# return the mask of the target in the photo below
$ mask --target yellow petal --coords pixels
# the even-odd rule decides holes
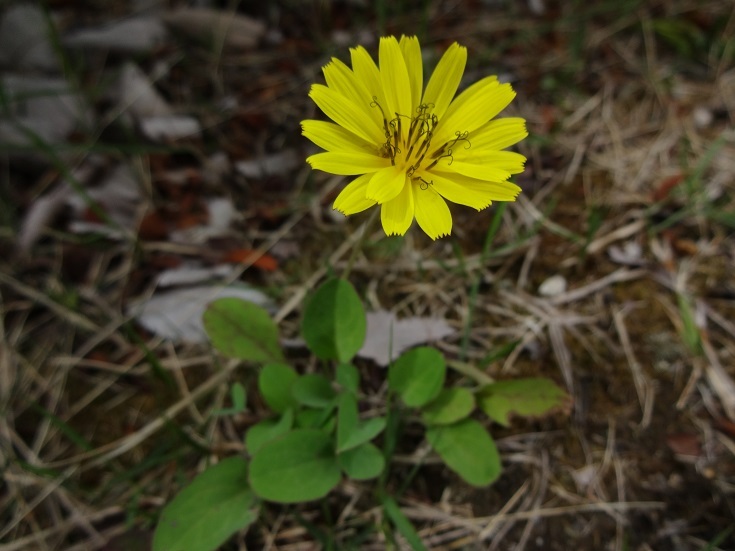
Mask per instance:
[[[407,37],[402,35],[399,44],[407,69],[410,82],[412,111],[410,115],[414,116],[416,108],[419,106],[423,90],[423,61],[419,42],[416,36]]]
[[[434,190],[432,185],[426,186],[424,183],[423,190],[420,185],[414,184],[415,212],[415,217],[419,225],[426,234],[434,240],[450,234],[452,226],[452,219],[450,211],[444,199]]]
[[[385,97],[382,88],[379,69],[370,55],[364,47],[358,45],[358,47],[350,49],[352,66],[353,71],[357,79],[361,81],[373,98],[377,98],[377,102],[384,107],[386,104]]]
[[[474,132],[470,137],[471,148],[478,150],[501,150],[517,143],[528,136],[525,119],[515,117],[507,117],[489,121],[489,122]]]
[[[355,105],[360,107],[374,123],[379,133],[383,133],[383,124],[382,117],[378,109],[370,107],[373,102],[372,95],[365,86],[346,65],[334,57],[331,62],[324,67],[323,71],[328,87],[338,92]]]
[[[456,155],[451,165],[438,170],[443,171],[454,171],[485,180],[491,180],[498,181],[507,179],[512,174],[517,174],[523,172],[526,159],[523,155],[510,151],[499,151],[488,150],[484,151],[478,151],[474,154],[464,155],[460,154]],[[484,169],[486,175],[478,175],[470,174],[466,171],[472,171],[481,174]],[[498,175],[504,173],[509,175],[502,177],[495,177],[496,171]],[[478,167],[472,169],[470,165]],[[441,162],[436,165],[441,166]]]
[[[324,121],[312,120],[305,120],[301,122],[302,134],[318,146],[327,151],[338,151],[364,153],[376,152],[376,147],[342,127],[336,124]]]
[[[374,155],[363,153],[347,152],[339,151],[337,152],[329,152],[319,153],[309,156],[306,160],[312,168],[333,174],[342,175],[353,175],[369,173],[374,173],[383,169],[390,161],[381,157]]]
[[[383,37],[380,39],[379,54],[380,74],[383,90],[385,94],[387,105],[382,107],[386,110],[386,116],[390,119],[401,115],[410,117],[412,113],[410,83],[408,73],[403,55],[395,37]],[[409,125],[404,124],[404,133],[406,133]]]
[[[421,103],[434,105],[433,113],[441,119],[444,115],[457,90],[463,74],[467,57],[467,49],[454,42],[446,51],[437,65],[431,76]]]
[[[435,170],[446,173],[455,173],[477,179],[491,181],[503,181],[508,179],[512,175],[508,171],[486,163],[474,163],[458,161],[448,157],[440,158],[433,171]]]
[[[510,182],[488,182],[474,179],[455,174],[435,173],[425,173],[424,178],[432,182],[431,187],[448,201],[481,210],[490,205],[493,200],[500,201],[514,201],[521,190],[518,186]]]
[[[367,185],[373,175],[369,174],[364,174],[351,182],[343,189],[335,200],[333,208],[346,215],[359,213],[376,204],[375,201],[366,198],[366,193]]]
[[[402,190],[396,197],[382,205],[381,210],[381,222],[386,235],[404,235],[412,223],[414,216],[414,200],[413,185],[408,184],[403,186]]]
[[[496,77],[486,77],[468,88],[455,99],[447,110],[444,118],[440,120],[432,143],[441,144],[453,138],[457,132],[472,132],[483,125],[496,115],[510,103],[516,95],[509,84],[498,84]]]
[[[368,184],[366,197],[375,201],[380,204],[390,201],[400,194],[407,185],[407,178],[405,171],[395,166],[389,166],[376,172],[375,173]],[[386,158],[384,161],[389,162]]]
[[[385,141],[384,134],[374,124],[372,120],[361,107],[356,105],[339,93],[323,85],[313,84],[309,94],[312,99],[325,114],[336,123],[369,142],[379,144]]]

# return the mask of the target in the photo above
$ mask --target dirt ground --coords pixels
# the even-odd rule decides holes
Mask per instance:
[[[690,0],[569,2],[500,0],[197,2],[142,0],[122,2],[51,0],[43,7],[13,2],[0,8],[0,324],[0,444],[4,480],[0,495],[0,551],[95,550],[118,551],[148,549],[159,510],[211,460],[243,452],[243,432],[267,412],[254,392],[255,368],[229,365],[204,340],[171,335],[169,324],[187,298],[225,284],[245,283],[272,306],[284,339],[298,338],[301,300],[332,268],[344,268],[367,215],[335,216],[330,206],[345,179],[311,171],[303,159],[315,150],[300,134],[300,120],[322,117],[306,95],[332,55],[349,63],[349,47],[361,44],[374,53],[381,34],[417,34],[430,67],[455,40],[470,50],[463,86],[491,73],[512,84],[518,95],[503,115],[525,117],[531,135],[516,148],[528,158],[518,201],[508,205],[488,256],[482,253],[496,207],[481,212],[453,206],[453,236],[433,242],[415,227],[402,239],[371,232],[350,274],[369,308],[445,319],[456,332],[436,344],[449,359],[461,357],[463,332],[472,311],[467,359],[495,379],[548,376],[571,394],[572,412],[492,428],[505,464],[501,479],[487,490],[467,486],[421,448],[421,435],[409,432],[392,468],[395,488],[421,464],[399,503],[430,549],[670,551],[735,550],[735,6],[731,2]],[[266,506],[258,522],[221,548],[289,550],[410,548],[389,538],[368,484],[345,482],[324,503],[290,507]],[[229,387],[236,380],[250,390],[247,411],[233,416],[211,415],[229,404]],[[384,369],[362,359],[359,367],[376,404],[384,395]],[[309,361],[295,348],[293,360],[303,368]],[[472,286],[479,276],[479,295],[473,304]]]

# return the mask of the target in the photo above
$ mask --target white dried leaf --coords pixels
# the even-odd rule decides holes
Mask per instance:
[[[126,63],[120,73],[117,90],[117,102],[120,109],[138,119],[171,115],[172,111],[167,102],[155,88],[146,74],[134,63]]]
[[[139,54],[149,52],[167,40],[167,30],[157,16],[142,16],[122,20],[102,28],[86,29],[74,33],[64,38],[63,42],[67,47],[103,50],[108,50],[128,54]]]
[[[82,97],[75,93],[64,79],[23,76],[19,75],[6,75],[0,82],[0,86],[5,96],[5,103],[10,108],[11,120],[0,119],[0,143],[37,148],[32,140],[22,128],[33,134],[39,139],[49,144],[61,143],[71,131],[80,123],[89,122],[91,114]]]
[[[173,242],[192,244],[202,244],[213,238],[220,237],[228,233],[232,223],[240,218],[240,214],[235,207],[230,198],[212,198],[207,200],[207,209],[209,214],[207,223],[205,224],[171,232],[169,238]]]
[[[64,184],[59,186],[51,192],[35,200],[26,213],[24,217],[18,237],[17,244],[18,253],[27,254],[38,239],[42,231],[56,216],[56,215],[66,203],[71,192],[71,188]]]
[[[20,4],[7,9],[0,23],[0,66],[10,67],[16,70],[27,69],[33,69],[57,73],[60,68],[60,60],[54,52],[49,39],[49,34],[46,21],[43,13],[39,7],[29,4]]]
[[[164,14],[163,21],[173,29],[198,41],[220,41],[225,47],[235,49],[245,49],[255,47],[265,32],[265,25],[259,21],[243,15],[231,12],[226,12],[205,8],[183,8]]]
[[[188,285],[197,284],[216,279],[226,280],[235,276],[241,268],[227,264],[221,264],[213,266],[202,266],[197,263],[185,263],[176,268],[165,270],[157,276],[157,287],[161,288],[182,285]]]
[[[142,200],[141,190],[137,180],[128,164],[121,163],[112,169],[104,178],[101,184],[87,190],[87,196],[102,208],[112,221],[124,229],[131,230],[135,227],[137,210]],[[103,222],[99,223],[89,222],[75,222],[70,225],[70,229],[78,234],[89,231],[99,231],[109,234],[118,236],[120,231],[110,227]],[[90,207],[86,198],[74,193],[69,198],[68,203],[74,210],[79,217]]]
[[[206,159],[202,168],[202,174],[205,182],[211,185],[215,185],[220,184],[227,174],[229,174],[231,170],[231,166],[229,158],[227,154],[223,152],[216,152]]]
[[[624,265],[636,266],[643,263],[642,252],[642,248],[640,244],[635,241],[628,241],[621,246],[617,245],[611,245],[608,249],[608,255],[613,262]]]
[[[211,286],[196,286],[198,287],[183,288],[156,294],[146,300],[131,304],[127,309],[128,315],[134,316],[145,329],[162,338],[177,342],[201,343],[207,340],[202,320],[202,316],[209,303],[220,298],[239,298],[259,305],[269,310],[273,310],[273,305],[269,297],[255,289],[243,286],[217,287]]]
[[[77,210],[81,209],[78,196],[68,181],[64,180],[51,191],[35,200],[26,213],[22,223],[17,242],[18,251],[22,254],[28,254],[40,235],[43,228],[52,222],[61,208],[71,206]],[[74,181],[82,186],[86,186],[90,179],[99,167],[100,158],[91,154],[82,164],[70,170],[70,174]]]
[[[367,333],[365,342],[357,355],[375,361],[378,365],[386,366],[404,351],[416,345],[441,339],[454,334],[455,330],[442,318],[413,317],[400,320],[390,311],[367,312]]]
[[[142,118],[140,122],[141,131],[145,136],[154,141],[167,141],[185,138],[197,135],[201,132],[201,126],[199,122],[196,118],[186,115],[165,115]]]
[[[235,169],[242,175],[249,178],[262,178],[286,173],[297,167],[300,162],[300,158],[294,150],[287,150],[276,154],[264,156],[258,159],[243,161],[239,161],[235,163]]]

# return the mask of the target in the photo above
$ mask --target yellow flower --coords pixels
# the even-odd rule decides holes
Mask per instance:
[[[386,235],[404,235],[414,219],[433,240],[451,233],[452,218],[445,200],[482,210],[495,201],[513,201],[522,190],[507,179],[522,171],[526,160],[521,154],[502,150],[527,137],[525,122],[521,117],[492,120],[516,95],[509,84],[500,84],[495,76],[486,77],[454,97],[464,71],[467,49],[454,42],[443,55],[424,90],[422,54],[417,38],[401,36],[400,42],[393,36],[380,38],[378,67],[363,46],[351,49],[352,69],[334,57],[323,69],[327,85],[313,84],[309,96],[334,123],[314,120],[302,121],[303,135],[325,150],[306,159],[312,168],[339,175],[358,175],[336,198],[334,208],[346,215],[355,214],[377,204],[381,206],[381,221]]]

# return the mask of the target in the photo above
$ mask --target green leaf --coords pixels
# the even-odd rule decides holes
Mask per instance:
[[[337,366],[335,379],[338,384],[345,389],[353,393],[358,393],[360,378],[358,369],[354,365],[347,363],[342,363]]]
[[[282,413],[288,409],[296,406],[297,402],[293,396],[291,389],[293,384],[298,378],[296,371],[288,365],[280,363],[271,363],[265,365],[260,372],[258,380],[258,385],[260,392],[268,406],[274,411],[278,413]]]
[[[475,408],[475,399],[473,393],[464,388],[451,388],[449,389],[443,389],[436,398],[423,408],[422,413],[422,418],[425,424],[444,425],[454,423],[469,416]]]
[[[336,425],[336,417],[333,413],[333,409],[318,409],[306,408],[297,411],[295,421],[296,426],[300,428],[306,428],[319,429],[331,434],[334,432]]]
[[[232,386],[230,391],[233,409],[237,411],[243,411],[246,407],[246,392],[244,387],[240,382],[235,382]]]
[[[268,419],[261,421],[249,428],[246,434],[245,443],[246,448],[251,455],[255,454],[264,444],[277,438],[291,430],[294,419],[293,410],[289,409],[278,419]]]
[[[362,422],[359,419],[357,403],[354,395],[347,393],[342,393],[339,398],[337,433],[337,452],[343,452],[361,445],[368,442],[384,430],[386,423],[385,418],[381,417],[372,418]]]
[[[493,420],[504,426],[509,426],[509,418],[511,414],[523,416],[539,416],[554,408],[560,407],[566,409],[570,406],[570,399],[568,394],[549,379],[541,378],[529,378],[497,382],[486,386],[479,390],[476,396],[479,407]]]
[[[497,361],[508,357],[521,342],[521,340],[513,340],[495,349],[490,350],[488,354],[478,362],[480,367],[484,368]]]
[[[281,503],[294,503],[320,499],[339,483],[341,476],[341,471],[335,455],[333,442],[329,434],[316,429],[298,429],[262,446],[251,460],[249,479],[254,492],[264,499]]]
[[[410,546],[415,551],[428,551],[424,545],[414,527],[409,520],[403,513],[398,505],[392,497],[385,497],[382,504],[384,512],[401,535],[406,539]]]
[[[294,382],[291,388],[292,396],[301,404],[306,405],[311,407],[322,408],[333,406],[336,393],[332,387],[330,381],[324,376],[317,374],[310,374],[302,376]]]
[[[480,423],[472,419],[464,419],[458,423],[444,426],[436,426],[428,428],[426,434],[427,440],[449,468],[455,472],[468,483],[475,486],[485,486],[497,479],[501,471],[501,462],[495,443],[488,433]]]
[[[258,500],[247,484],[247,462],[239,457],[231,457],[208,469],[199,475],[164,508],[155,532],[152,547],[153,551],[215,551],[233,534],[245,528],[257,519],[258,513],[255,508]]]
[[[700,331],[695,318],[695,314],[690,299],[685,295],[680,292],[677,296],[682,323],[680,334],[685,344],[693,354],[697,355],[701,353],[702,349]]]
[[[342,393],[339,397],[337,419],[337,452],[344,451],[343,445],[347,440],[349,436],[353,434],[359,422],[359,415],[357,403],[355,396],[349,393]]]
[[[266,310],[251,302],[235,298],[223,298],[214,301],[208,307],[203,316],[204,327],[213,345],[220,351],[230,357],[257,362],[282,361],[283,357],[279,344],[277,327]]]
[[[348,477],[354,480],[366,480],[374,478],[380,475],[383,471],[385,467],[385,461],[381,452],[377,447],[370,443],[365,443],[359,446],[343,452],[338,455],[338,461],[342,469]]]
[[[305,308],[302,329],[303,336],[309,348],[317,357],[327,360],[337,360],[341,362],[349,362],[360,349],[364,341],[366,333],[366,317],[361,300],[349,282],[341,279],[331,279],[324,283],[312,296]]]
[[[233,415],[242,412],[246,407],[246,393],[245,389],[241,383],[235,381],[230,390],[231,399],[232,403],[232,407],[223,409],[216,410],[212,414],[216,416]]]
[[[410,407],[420,407],[432,400],[439,394],[444,382],[446,371],[445,360],[441,353],[435,349],[427,347],[419,347],[404,353],[389,367],[388,378],[389,388],[398,393],[405,404]]]

